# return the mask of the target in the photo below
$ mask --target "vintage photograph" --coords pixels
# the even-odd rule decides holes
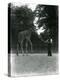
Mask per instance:
[[[25,76],[40,75],[38,76],[43,75],[49,75],[58,74],[58,25],[59,27],[58,22],[58,6],[56,5],[37,4],[35,3],[36,4],[30,3],[26,4],[18,2],[13,2],[15,3],[9,3],[8,6],[8,76],[14,77],[21,76]]]

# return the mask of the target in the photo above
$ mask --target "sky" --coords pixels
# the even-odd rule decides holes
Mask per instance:
[[[31,8],[33,12],[35,10],[37,3],[33,4],[34,3],[30,4],[32,3],[19,3],[21,2],[17,3],[19,2],[14,2],[13,4],[14,6],[18,6],[27,5],[29,9],[30,8]]]

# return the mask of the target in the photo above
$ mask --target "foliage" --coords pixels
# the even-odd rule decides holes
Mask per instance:
[[[33,14],[32,10],[25,5],[26,6],[16,7],[15,11],[16,21],[17,25],[19,26],[21,30],[28,29],[31,27],[32,27],[33,21]]]

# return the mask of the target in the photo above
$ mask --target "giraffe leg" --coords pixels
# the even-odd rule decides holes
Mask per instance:
[[[29,40],[31,47],[31,53],[33,51],[32,47],[32,43],[30,39]]]
[[[23,45],[23,41],[21,41],[21,50],[24,57],[24,55]]]
[[[19,48],[18,50],[19,47],[19,44],[17,42],[17,57],[18,55]]]
[[[28,46],[28,42],[26,40],[26,52],[28,56],[28,49],[27,51]]]
[[[33,52],[32,46],[32,42],[30,40],[31,48],[31,52]]]

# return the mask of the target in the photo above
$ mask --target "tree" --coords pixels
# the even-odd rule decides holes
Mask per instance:
[[[19,6],[21,7],[15,6],[13,6],[15,5],[10,3],[9,6],[10,4],[10,11],[11,9],[10,16],[10,30],[11,36],[10,34],[11,38],[11,42],[12,46],[10,47],[16,48],[17,38],[18,32],[21,31],[31,28],[32,28],[33,22],[33,13],[31,9],[29,8],[27,7],[29,6],[24,5],[26,6]]]
[[[33,19],[33,14],[32,10],[25,5],[26,6],[16,7],[15,12],[16,19],[16,23],[18,27],[18,30],[23,30],[28,29],[32,27]]]
[[[39,24],[38,27],[40,27],[44,24],[47,25],[47,21],[48,15],[45,9],[47,7],[39,4],[36,6],[35,12],[34,10],[35,15],[34,13],[35,17],[37,15],[39,17],[38,24]]]
[[[58,6],[54,6],[42,5],[37,5],[36,9],[39,15],[38,15],[40,18],[39,19],[39,25],[40,23],[39,28],[44,22],[45,24],[47,29],[51,30],[50,31],[49,33],[51,34],[49,35],[51,39],[52,37],[53,41],[53,44],[54,52],[58,50]],[[42,19],[40,19],[42,17],[45,16],[47,18],[40,20]],[[45,33],[44,36],[46,35]],[[42,8],[42,9],[41,10],[41,8]],[[47,33],[47,32],[46,31],[46,33]],[[44,37],[43,36],[43,38],[44,38]],[[47,38],[47,37],[46,36],[46,38]]]
[[[47,18],[48,27],[50,30],[51,35],[50,35],[53,40],[53,47],[54,51],[53,49],[54,52],[58,52],[58,6],[51,6],[53,5],[49,6],[47,4],[46,9],[47,14],[48,12],[48,20]]]

